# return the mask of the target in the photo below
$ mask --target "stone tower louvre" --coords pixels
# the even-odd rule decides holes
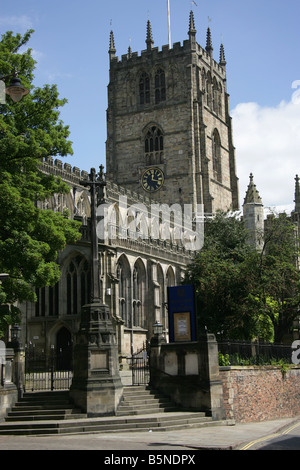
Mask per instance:
[[[147,24],[146,39],[146,49],[139,54],[129,50],[120,60],[116,55],[114,36],[111,31],[109,52],[110,62],[110,82],[108,88],[107,133],[107,178],[124,187],[140,194],[145,194],[157,202],[169,204],[193,204],[194,210],[197,204],[203,204],[205,213],[214,213],[217,209],[239,209],[238,182],[235,165],[235,153],[232,140],[232,130],[229,112],[229,99],[226,88],[226,64],[223,44],[221,46],[219,63],[213,59],[213,49],[210,29],[208,29],[205,50],[196,41],[196,32],[193,12],[190,12],[188,38],[181,44],[176,42],[170,50],[168,45],[159,50],[154,44],[150,20]],[[152,168],[158,168],[161,172],[151,173]]]

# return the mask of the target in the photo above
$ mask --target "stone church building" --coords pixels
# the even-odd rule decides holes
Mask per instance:
[[[125,363],[127,356],[142,348],[144,343],[151,338],[153,325],[157,320],[163,324],[166,336],[168,332],[167,287],[177,285],[181,282],[185,268],[195,255],[192,242],[194,225],[201,207],[204,214],[212,215],[218,210],[239,210],[238,182],[232,133],[224,49],[221,44],[219,60],[214,59],[210,28],[207,32],[206,48],[197,44],[194,17],[191,11],[187,39],[170,47],[163,45],[160,51],[154,44],[150,20],[146,32],[146,49],[139,54],[128,49],[128,53],[117,58],[113,32],[111,32],[109,48],[110,80],[108,86],[106,175],[106,185],[103,200],[106,223],[103,238],[99,237],[99,258],[102,299],[109,307],[117,335],[120,363]],[[58,285],[38,289],[38,303],[23,305],[23,344],[45,351],[52,349],[63,351],[71,348],[80,323],[81,306],[89,302],[91,254],[90,207],[90,194],[81,181],[88,179],[89,169],[82,170],[50,157],[41,163],[43,172],[60,176],[70,187],[69,194],[56,196],[40,206],[46,209],[61,212],[67,208],[72,216],[82,221],[82,240],[75,246],[67,246],[59,256],[62,275]],[[155,215],[152,210],[163,205],[179,209],[189,205],[189,229],[185,231],[171,210],[169,221],[159,212]]]

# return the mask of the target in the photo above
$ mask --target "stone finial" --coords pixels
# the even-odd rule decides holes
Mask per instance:
[[[147,50],[151,50],[153,46],[154,43],[152,34],[152,30],[150,20],[148,20],[147,23],[147,34],[146,38]]]
[[[111,60],[114,56],[115,57],[116,50],[115,46],[114,35],[112,30],[111,29],[110,36],[109,49],[109,53]]]
[[[227,62],[226,63],[225,55],[224,46],[225,45],[221,44],[220,49],[220,58],[219,62],[220,66],[221,66],[225,67]]]
[[[191,34],[195,34],[196,32],[195,25],[194,14],[192,10],[190,11],[189,22],[189,30],[188,34],[190,35]]]
[[[189,23],[189,30],[188,32],[191,49],[194,50],[196,49],[196,33],[194,17],[193,11],[190,12]]]
[[[300,179],[298,175],[296,175],[295,180],[295,198],[294,203],[295,201],[295,212],[300,213]]]
[[[208,27],[207,31],[206,42],[206,51],[211,55],[212,55],[213,49],[211,35],[211,31],[209,27]]]

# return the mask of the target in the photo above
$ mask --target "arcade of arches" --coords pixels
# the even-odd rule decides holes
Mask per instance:
[[[157,319],[164,325],[165,334],[168,335],[167,287],[176,285],[182,274],[182,268],[164,261],[159,261],[148,256],[111,249],[104,247],[100,254],[100,278],[102,299],[110,308],[112,318],[117,334],[120,362],[126,363],[126,357],[140,349],[152,335],[152,327]],[[48,351],[51,347],[58,352],[65,352],[68,356],[74,342],[76,334],[79,329],[81,307],[89,302],[90,270],[90,253],[86,246],[68,247],[60,260],[62,275],[58,284],[53,287],[46,287],[37,291],[38,302],[34,304],[27,303],[23,321],[26,322],[26,333],[25,344],[34,344],[36,348]]]

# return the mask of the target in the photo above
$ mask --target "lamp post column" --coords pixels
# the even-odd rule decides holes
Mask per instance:
[[[70,395],[73,401],[77,405],[90,416],[110,415],[115,413],[123,395],[123,386],[120,378],[116,334],[111,319],[109,307],[101,302],[98,240],[96,231],[97,225],[97,205],[104,201],[103,194],[106,185],[102,165],[98,176],[92,168],[89,180],[81,182],[84,186],[89,187],[91,198],[91,272],[92,276],[91,289],[91,299],[90,303],[82,307],[80,328],[76,340],[74,351],[74,371]]]

